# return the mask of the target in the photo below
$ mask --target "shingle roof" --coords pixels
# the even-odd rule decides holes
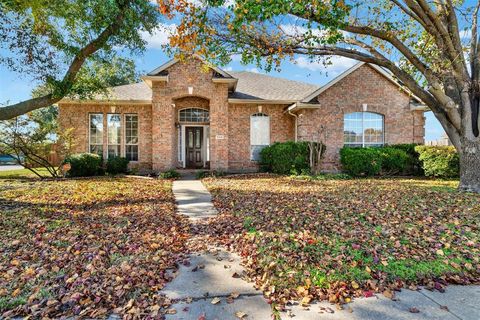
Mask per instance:
[[[103,94],[99,94],[94,97],[95,100],[152,100],[152,91],[150,87],[146,83],[142,81],[142,82],[137,83],[118,86],[110,88],[108,95]]]
[[[302,99],[316,90],[319,89],[319,86],[297,81],[290,80],[252,72],[242,71],[240,72],[229,72],[233,77],[238,79],[236,91],[230,94],[228,98],[243,99],[279,100],[288,101],[294,101]]]

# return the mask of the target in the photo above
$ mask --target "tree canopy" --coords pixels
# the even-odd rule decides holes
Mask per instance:
[[[97,0],[79,1],[57,0],[32,0],[30,1],[9,1],[0,3],[0,46],[1,50],[0,62],[27,81],[34,81],[42,87],[43,94],[22,102],[4,107],[0,109],[0,120],[8,119],[36,109],[48,106],[68,95],[87,96],[97,91],[118,83],[114,78],[121,72],[129,72],[134,66],[132,61],[121,57],[122,50],[136,55],[145,49],[145,42],[141,36],[142,32],[152,33],[157,26],[161,15],[156,6],[147,0]]]

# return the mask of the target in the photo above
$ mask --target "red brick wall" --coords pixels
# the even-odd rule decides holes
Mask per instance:
[[[75,141],[74,153],[81,153],[89,151],[89,113],[104,113],[104,128],[103,141],[104,157],[106,157],[107,143],[107,113],[113,113],[122,114],[122,126],[124,126],[124,114],[138,114],[139,124],[139,159],[138,163],[131,162],[130,167],[137,167],[143,170],[151,170],[152,154],[151,150],[152,144],[151,118],[152,112],[152,105],[122,105],[112,106],[96,104],[86,104],[88,103],[77,104],[59,103],[59,123],[63,131],[72,127],[74,131]],[[121,153],[124,154],[124,135],[122,128],[121,145]]]
[[[259,113],[259,106],[251,104],[230,104],[228,116],[229,140],[229,170],[251,170],[257,168],[257,163],[250,160],[250,116],[255,113]],[[278,142],[282,142],[294,140],[294,117],[283,112],[287,105],[262,105],[262,113],[267,114],[270,118],[270,139],[271,143]]]
[[[363,111],[362,104],[368,104],[367,111],[379,113],[384,115],[385,144],[408,143],[423,143],[424,129],[424,117],[422,111],[411,111],[409,105],[410,97],[397,86],[383,76],[369,65],[364,65],[322,93],[318,98],[320,106],[318,109],[307,109],[299,111],[299,123],[298,128],[299,140],[309,140],[316,134],[321,126],[325,127],[327,151],[323,167],[327,170],[339,170],[339,151],[343,146],[344,114]]]
[[[153,82],[153,93],[154,111],[152,120],[153,142],[153,167],[158,170],[162,170],[177,166],[177,131],[175,127],[175,114],[182,105],[181,101],[193,106],[195,100],[184,100],[185,97],[205,99],[209,101],[210,115],[210,136],[214,138],[210,139],[210,165],[212,169],[221,170],[226,170],[228,166],[228,112],[227,110],[228,84],[212,83],[213,73],[211,69],[206,69],[198,58],[182,63],[178,63],[168,68],[169,82]],[[193,92],[191,96],[188,92],[188,87],[193,87]],[[220,140],[214,139],[217,135],[224,138]]]

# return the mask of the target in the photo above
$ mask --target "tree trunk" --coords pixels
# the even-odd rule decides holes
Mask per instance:
[[[480,139],[469,140],[463,137],[462,141],[461,150],[459,150],[460,162],[460,179],[459,190],[480,193]]]

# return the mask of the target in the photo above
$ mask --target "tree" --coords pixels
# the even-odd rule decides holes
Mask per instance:
[[[104,77],[112,73],[113,69],[133,63],[118,57],[120,49],[126,49],[133,53],[140,53],[145,47],[145,43],[141,36],[142,31],[152,33],[157,26],[159,15],[157,8],[147,0],[91,0],[87,1],[49,0],[30,0],[28,1],[9,1],[0,3],[0,48],[4,49],[0,58],[0,62],[24,78],[36,81],[41,85],[43,94],[21,102],[0,108],[0,120],[10,119],[36,109],[50,106],[66,96],[77,96],[84,97],[104,88],[113,81],[106,81]]]
[[[52,177],[56,178],[62,175],[61,168],[57,167],[70,153],[74,145],[72,130],[59,131],[56,120],[58,112],[56,106],[51,106],[41,110],[36,110],[28,114],[13,119],[0,122],[0,154],[6,154],[16,159],[17,163],[21,165],[29,170],[40,178]],[[48,173],[48,176],[44,176],[35,168],[45,168]],[[56,158],[51,158],[54,153]]]
[[[331,56],[341,56],[378,65],[388,70],[412,93],[421,99],[434,113],[459,153],[461,165],[460,190],[480,192],[480,149],[479,126],[480,76],[480,45],[478,29],[478,15],[480,2],[441,0],[436,1],[416,0],[329,0],[325,1],[287,0],[266,1],[240,0],[228,5],[222,0],[211,0],[202,5],[186,4],[182,1],[167,0],[160,2],[161,12],[182,11],[182,22],[170,42],[175,51],[183,53],[196,53],[218,63],[227,63],[232,54],[240,54],[244,63],[255,63],[267,69],[278,68],[283,59],[302,55],[327,64]]]

